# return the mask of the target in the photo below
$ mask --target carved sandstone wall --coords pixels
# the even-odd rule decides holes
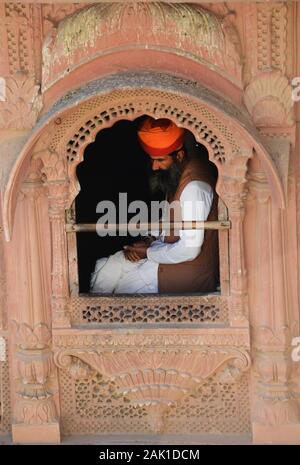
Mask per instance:
[[[0,5],[1,39],[0,75],[5,80],[5,95],[0,102],[0,172],[3,227],[7,241],[1,235],[0,254],[1,289],[0,302],[0,432],[7,432],[12,423],[14,441],[27,442],[38,436],[40,442],[60,441],[60,422],[64,433],[102,431],[107,432],[160,431],[178,434],[174,423],[182,424],[181,431],[208,432],[252,432],[254,442],[299,442],[298,365],[291,360],[291,339],[299,334],[299,115],[299,106],[291,101],[291,78],[300,73],[300,60],[296,37],[300,11],[297,2],[237,2],[190,5],[173,2],[160,4],[147,2],[38,4],[6,3]],[[173,316],[193,314],[192,328],[175,330],[163,318],[174,304],[165,299],[140,303],[95,301],[98,329],[89,326],[95,316],[90,303],[70,294],[65,212],[77,193],[76,166],[82,159],[84,149],[95,137],[98,131],[120,119],[133,119],[145,112],[157,117],[166,116],[193,132],[198,141],[207,146],[211,159],[219,169],[218,191],[227,206],[232,225],[229,235],[230,284],[227,294],[199,299],[182,299],[181,308],[172,308]],[[144,305],[148,317],[161,307],[159,323],[165,332],[151,328],[148,320],[141,331],[135,326],[143,310],[130,314],[131,337],[111,328],[105,332],[101,327],[105,315],[117,308],[119,321],[124,324],[123,310],[134,312],[134,305]],[[214,315],[215,308],[222,317],[211,332],[201,325]],[[99,403],[99,389],[112,399],[113,407],[110,414],[105,403]],[[229,403],[236,427],[225,419],[224,405]],[[205,389],[216,408],[208,411],[203,396]],[[185,419],[183,404],[187,412],[198,411],[198,417]],[[97,404],[98,417],[89,414],[92,403]],[[10,419],[9,391],[12,398],[13,415]],[[157,393],[155,385],[161,385],[164,396]],[[195,321],[198,310],[202,312],[199,325]],[[87,421],[80,430],[79,415]],[[82,392],[88,392],[89,403],[85,403]],[[124,408],[124,418],[115,415]],[[87,326],[74,329],[74,323]],[[70,384],[76,397],[70,397]],[[8,378],[8,359],[10,363],[10,382]],[[198,420],[205,417],[207,426]],[[236,411],[248,412],[244,417]]]

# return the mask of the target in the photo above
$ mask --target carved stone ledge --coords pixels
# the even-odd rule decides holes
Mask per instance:
[[[136,350],[147,348],[153,349],[160,348],[180,348],[193,349],[205,346],[220,347],[237,347],[250,348],[249,331],[247,328],[212,327],[192,328],[183,328],[179,329],[169,328],[149,329],[149,324],[147,329],[134,329],[132,328],[124,330],[119,329],[111,330],[84,329],[80,330],[70,329],[53,329],[53,345],[54,349],[81,348],[85,349],[98,347],[110,349],[115,348],[132,348]]]

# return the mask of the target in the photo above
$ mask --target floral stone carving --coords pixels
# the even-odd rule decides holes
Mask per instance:
[[[5,81],[5,101],[0,102],[0,129],[31,129],[35,124],[42,107],[42,98],[39,92],[39,85],[36,85],[34,77],[21,72],[9,77]]]
[[[245,90],[244,99],[247,108],[253,119],[254,123],[257,127],[288,127],[293,125],[294,121],[292,94],[292,88],[289,83],[288,79],[281,74],[280,71],[274,71],[272,72],[266,72],[262,73],[251,82]]]
[[[156,432],[162,431],[164,426],[163,417],[166,409],[180,401],[183,397],[192,393],[196,386],[204,382],[207,378],[216,373],[220,373],[220,381],[225,382],[235,382],[242,373],[250,367],[250,359],[246,350],[234,348],[213,348],[205,346],[200,349],[180,348],[131,350],[125,349],[114,350],[64,349],[59,350],[55,353],[54,360],[59,368],[67,369],[73,376],[77,372],[79,377],[90,374],[88,366],[112,380],[119,386],[118,393],[130,399],[132,405],[147,408],[152,429]],[[85,370],[82,361],[86,366]]]

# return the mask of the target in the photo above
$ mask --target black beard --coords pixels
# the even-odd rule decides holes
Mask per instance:
[[[182,169],[181,164],[178,160],[174,160],[174,161],[170,168],[166,170],[161,170],[155,171],[150,174],[149,181],[150,190],[152,194],[161,193],[165,195],[167,199],[172,198],[177,190]]]

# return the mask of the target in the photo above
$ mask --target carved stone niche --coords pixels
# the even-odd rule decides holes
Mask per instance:
[[[258,129],[264,142],[277,169],[282,182],[286,198],[287,198],[289,165],[291,148],[295,143],[295,110],[292,95],[293,89],[287,77],[282,74],[279,70],[275,70],[267,72],[262,72],[254,78],[246,88],[244,96],[244,101],[255,125]]]
[[[246,106],[253,119],[255,126],[261,128],[290,128],[294,123],[294,115],[292,95],[292,88],[288,79],[278,71],[267,72],[261,73],[252,80],[245,90],[244,99]]]
[[[78,292],[70,295],[69,291],[68,274],[75,274],[68,267],[68,251],[71,245],[67,243],[65,229],[65,211],[72,203],[80,189],[76,175],[76,167],[83,159],[85,147],[94,140],[99,130],[112,126],[115,122],[123,119],[132,120],[143,114],[150,114],[156,118],[168,117],[194,134],[197,140],[207,148],[211,161],[216,164],[219,174],[217,189],[228,210],[229,218],[232,222],[229,259],[231,263],[228,267],[228,250],[221,251],[221,260],[227,270],[231,269],[231,275],[225,278],[231,282],[231,289],[217,297],[211,303],[219,308],[229,308],[229,315],[225,318],[233,326],[247,326],[246,274],[243,258],[243,235],[242,228],[247,162],[252,155],[252,150],[247,148],[246,141],[241,137],[237,138],[223,120],[209,108],[209,104],[195,105],[194,100],[198,91],[197,86],[193,86],[193,99],[184,94],[190,91],[190,82],[181,79],[145,73],[137,76],[137,80],[141,80],[144,87],[135,87],[137,83],[133,76],[130,92],[126,90],[131,81],[123,77],[125,89],[115,89],[116,82],[120,83],[118,77],[113,77],[114,82],[107,81],[108,86],[114,89],[85,101],[71,110],[67,110],[48,127],[47,135],[39,139],[32,156],[42,162],[41,170],[48,193],[49,201],[49,214],[52,236],[52,306],[53,326],[58,327],[68,327],[74,319],[69,313],[74,307],[74,299],[78,299]],[[218,100],[207,89],[201,89],[201,97],[217,106]],[[232,117],[237,118],[236,108],[227,104],[227,108]],[[119,306],[120,302],[119,297],[113,297],[110,305]],[[201,305],[201,296],[194,302],[184,302],[188,305]],[[95,94],[97,81],[90,85],[92,93]],[[106,87],[105,80],[98,83],[103,91]],[[148,302],[148,310],[153,306],[153,302]],[[69,106],[68,98],[62,101]],[[147,296],[142,303],[147,306]],[[156,79],[160,88],[155,88]],[[204,297],[203,306],[208,305]],[[175,97],[172,87],[177,90]],[[221,242],[225,248],[226,241]]]
[[[162,432],[164,428],[164,415],[168,408],[178,404],[184,397],[192,394],[196,387],[202,384],[211,376],[216,374],[221,382],[228,383],[235,383],[243,373],[250,368],[250,359],[248,354],[249,340],[247,332],[242,329],[233,336],[229,329],[223,330],[217,334],[212,330],[187,330],[173,331],[168,329],[163,331],[139,330],[131,331],[130,336],[123,331],[105,331],[100,334],[95,331],[89,331],[79,335],[77,331],[65,333],[60,331],[54,338],[55,353],[54,358],[56,365],[60,368],[68,371],[73,378],[78,379],[91,377],[95,371],[116,382],[119,388],[117,393],[127,397],[130,401],[131,405],[143,407],[147,410],[149,422],[154,433]]]
[[[218,74],[219,80],[227,80],[240,93],[242,86],[242,67],[240,39],[233,25],[229,22],[226,15],[216,14],[200,6],[186,4],[161,2],[110,2],[87,6],[62,19],[58,10],[56,19],[50,19],[53,26],[44,40],[43,53],[43,90],[46,94],[51,87],[58,85],[69,74],[74,76],[77,82],[79,69],[93,61],[94,75],[106,73],[105,68],[111,74],[117,55],[118,68],[135,69],[157,69],[157,62],[164,60],[167,66],[172,66],[171,60],[175,65],[174,71],[184,75],[186,70],[180,63],[193,61],[196,68],[206,67],[203,77],[212,70]],[[48,22],[51,12],[44,10],[44,19]],[[171,55],[172,59],[164,59],[164,55]]]

